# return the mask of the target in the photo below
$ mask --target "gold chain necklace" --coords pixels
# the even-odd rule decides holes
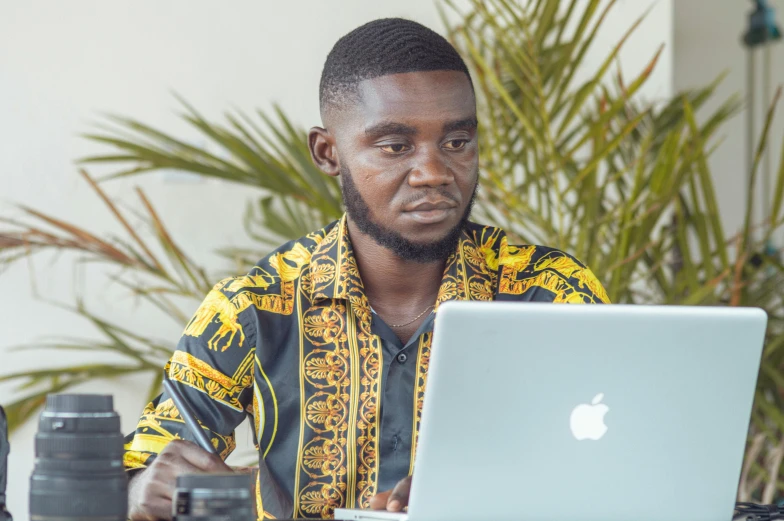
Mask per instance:
[[[410,321],[403,324],[394,325],[390,325],[389,327],[396,328],[403,327],[410,324],[414,322],[423,316],[429,309],[434,307],[434,305],[429,305],[427,308],[416,317]]]

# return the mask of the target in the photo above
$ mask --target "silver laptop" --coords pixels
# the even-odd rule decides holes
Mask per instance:
[[[486,520],[576,521],[719,521],[732,519],[767,319],[763,310],[741,308],[448,302],[438,310],[409,508],[405,514],[337,509],[336,519],[350,520],[467,521]]]

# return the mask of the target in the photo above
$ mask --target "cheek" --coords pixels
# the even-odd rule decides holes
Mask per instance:
[[[448,165],[454,174],[456,184],[464,191],[470,191],[478,180],[478,153],[474,147],[474,150],[451,160]]]
[[[388,203],[400,188],[401,184],[405,181],[406,167],[403,162],[386,160],[379,158],[377,153],[363,153],[354,155],[349,166],[351,174],[361,193],[367,197],[369,204],[371,198],[382,204]]]

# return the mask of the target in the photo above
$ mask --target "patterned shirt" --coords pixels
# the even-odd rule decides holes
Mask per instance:
[[[252,423],[261,471],[257,483],[257,510],[266,517],[329,518],[336,507],[365,508],[373,494],[392,488],[413,469],[433,328],[439,304],[451,300],[544,301],[562,303],[600,303],[609,301],[601,284],[586,266],[561,251],[539,246],[509,246],[503,230],[469,222],[446,265],[434,310],[407,344],[402,343],[393,331],[372,311],[363,287],[344,217],[323,229],[288,243],[261,260],[246,276],[222,280],[211,290],[189,323],[165,370],[191,404],[221,457],[226,458],[235,447],[234,431],[247,417]],[[146,407],[136,429],[126,440],[125,466],[129,469],[146,467],[171,439],[193,439],[165,392]]]

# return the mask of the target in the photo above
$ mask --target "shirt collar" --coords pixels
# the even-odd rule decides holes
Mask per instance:
[[[350,301],[359,317],[369,322],[371,318],[370,306],[364,290],[346,225],[346,214],[337,222],[313,251],[310,264],[310,285],[311,301],[314,302],[325,299],[341,299]]]
[[[499,241],[500,229],[488,227],[481,227],[470,224],[462,233],[457,248],[448,258],[443,275],[436,303],[435,310],[444,302],[454,300],[492,300],[496,289],[498,256],[497,245],[506,241]],[[311,298],[313,302],[323,299],[343,299],[351,301],[354,306],[369,317],[371,312],[369,303],[365,294],[346,224],[345,213],[313,251],[310,266]]]
[[[449,257],[443,274],[435,309],[436,313],[441,304],[448,301],[474,300],[487,301],[493,300],[497,287],[498,251],[498,245],[506,242],[505,237],[500,229],[491,227],[477,226],[469,222],[467,226],[462,233],[456,251]]]

